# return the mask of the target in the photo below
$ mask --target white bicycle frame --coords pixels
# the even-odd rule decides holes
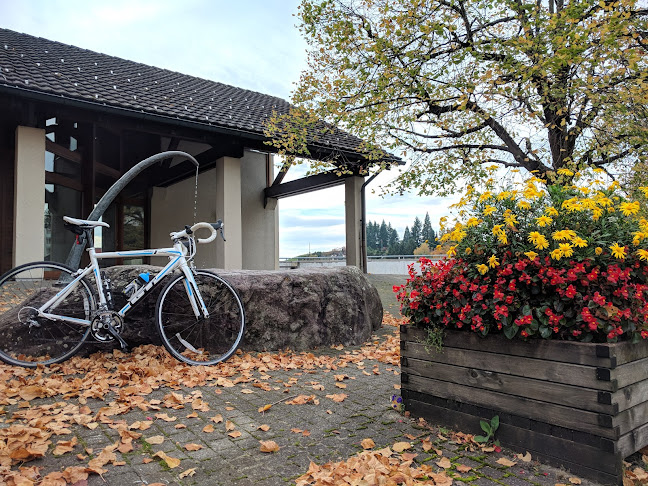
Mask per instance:
[[[154,278],[135,292],[128,300],[127,304],[117,312],[120,316],[124,317],[134,305],[168,274],[179,268],[186,277],[183,281],[187,295],[193,309],[196,318],[202,317],[209,318],[209,313],[198,288],[192,271],[187,262],[186,257],[188,250],[181,241],[175,239],[173,248],[110,252],[96,253],[94,246],[88,249],[91,263],[85,268],[76,272],[75,278],[53,297],[38,309],[39,316],[53,320],[64,321],[87,327],[91,325],[91,320],[82,319],[59,315],[51,313],[63,299],[70,294],[83,278],[93,273],[99,298],[99,309],[107,309],[107,303],[98,260],[103,259],[142,256],[167,256],[170,261]]]

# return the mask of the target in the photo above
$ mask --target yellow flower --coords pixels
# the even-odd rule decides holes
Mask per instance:
[[[472,249],[470,247],[466,247],[464,251],[466,255],[468,255],[472,253]]]
[[[573,176],[574,174],[572,171],[566,168],[560,168],[562,169],[558,169],[557,173],[560,175]]]
[[[557,241],[574,240],[572,239],[576,237],[576,233],[572,230],[567,229],[563,230],[557,231],[552,234],[552,238]]]
[[[547,216],[541,216],[537,218],[536,217],[536,222],[540,227],[544,227],[552,223],[553,221],[552,219]]]
[[[506,245],[508,242],[508,240],[505,232],[502,232],[498,234],[498,240],[501,244]]]
[[[527,210],[528,209],[531,207],[531,204],[527,201],[522,200],[518,202],[517,205],[519,208]]]
[[[478,202],[480,203],[485,201],[491,197],[492,195],[490,191],[487,191],[480,195],[479,199],[478,197]]]
[[[611,251],[612,249],[612,254],[615,258],[624,260],[626,256],[626,250],[624,246],[619,245],[615,242],[614,244],[610,246]]]
[[[472,217],[466,222],[465,226],[468,228],[476,226],[480,224],[481,220],[478,219],[474,217]]]
[[[547,248],[548,248],[549,244],[545,236],[537,232],[531,232],[528,237],[528,240],[533,243],[536,248],[541,250]]]
[[[603,210],[599,208],[595,208],[597,209],[593,209],[592,214],[594,222],[595,221],[597,221],[603,214]]]
[[[554,217],[559,215],[558,211],[553,207],[551,206],[545,209],[545,213],[550,216],[552,216]]]
[[[453,257],[456,256],[456,245],[451,247],[450,247],[447,253],[448,258],[449,257]]]
[[[507,191],[503,191],[497,195],[497,199],[499,200],[503,200],[506,199],[511,196],[511,192]]]
[[[512,226],[513,226],[519,222],[516,218],[515,214],[514,214],[509,210],[507,210],[504,215],[504,219],[507,225]]]
[[[483,275],[487,272],[488,272],[489,268],[487,265],[483,264],[478,264],[477,267],[478,272]]]
[[[492,230],[492,234],[496,236],[497,236],[501,233],[503,233],[503,228],[502,230],[503,225],[499,224],[500,225],[494,225]]]
[[[619,208],[623,215],[628,216],[633,215],[638,213],[640,208],[640,205],[638,201],[634,201],[636,202],[624,202],[619,205]]]
[[[640,249],[636,252],[640,259],[641,260],[648,261],[648,250],[642,249]]]
[[[496,211],[496,208],[493,206],[489,205],[484,208],[483,213],[485,216],[489,216],[490,215]]]
[[[648,198],[648,187],[639,187],[639,188],[642,192],[644,195],[644,196]]]
[[[524,252],[524,254],[532,261],[536,259],[538,255],[536,252],[532,251]]]
[[[587,247],[587,241],[584,239],[580,237],[576,236],[576,237],[572,239],[572,243],[577,247]]]
[[[554,249],[550,254],[551,258],[555,260],[559,260],[562,258],[563,254],[563,252],[558,248],[556,249]]]
[[[572,245],[568,243],[559,243],[559,248],[562,253],[564,257],[571,257],[574,253]]]
[[[603,250],[601,247],[596,247],[595,250],[595,254],[598,256],[602,254]]]
[[[496,256],[494,255],[492,255],[488,260],[488,265],[492,268],[493,268],[499,265],[499,261],[498,261]]]

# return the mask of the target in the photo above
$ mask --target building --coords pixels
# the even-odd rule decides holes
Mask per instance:
[[[342,178],[330,172],[282,184],[284,172],[275,173],[272,150],[263,133],[264,122],[275,112],[286,113],[290,103],[275,97],[110,56],[0,28],[0,273],[27,261],[47,259],[64,262],[75,237],[62,228],[62,215],[86,218],[103,193],[130,168],[145,157],[167,150],[180,150],[192,154],[200,163],[197,220],[213,221],[220,217],[226,224],[227,245],[220,241],[202,253],[201,266],[235,269],[278,269],[278,234],[277,199],[338,184],[346,184],[347,264],[361,265],[362,235],[360,196],[364,179],[356,169],[364,161],[356,150],[361,141],[339,129],[308,145],[313,159],[341,160],[355,172]],[[195,169],[189,162],[172,158],[140,174],[121,194],[102,217],[111,227],[96,235],[96,243],[106,250],[169,246],[168,233],[194,221]]]

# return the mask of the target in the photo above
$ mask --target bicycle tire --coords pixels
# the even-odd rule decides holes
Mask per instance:
[[[43,261],[24,264],[17,267],[0,276],[0,359],[7,364],[32,368],[41,365],[49,365],[62,362],[75,354],[88,338],[90,328],[64,321],[57,321],[36,316],[34,311],[46,302],[73,279],[74,270],[63,264]],[[91,286],[82,278],[74,290],[61,301],[53,312],[60,315],[82,319],[90,319],[96,308]]]
[[[161,291],[156,306],[156,325],[164,346],[176,359],[192,365],[212,365],[224,361],[236,351],[244,334],[245,328],[245,312],[240,298],[230,284],[212,272],[200,270],[195,272],[195,280],[209,313],[209,318],[195,317],[185,286],[186,277],[182,274],[174,277]]]

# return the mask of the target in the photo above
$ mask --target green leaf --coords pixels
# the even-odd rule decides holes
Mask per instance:
[[[492,431],[491,429],[491,425],[487,422],[484,420],[480,420],[480,425],[483,431],[490,435]]]
[[[542,338],[547,339],[551,337],[552,333],[552,329],[547,326],[540,326],[539,331]]]
[[[504,335],[509,339],[513,339],[517,333],[518,331],[518,325],[514,325],[504,328]]]
[[[480,443],[487,442],[488,439],[486,437],[479,435],[473,437],[475,441]]]
[[[492,433],[494,433],[498,428],[500,423],[498,414],[491,418],[491,424],[490,422]]]

